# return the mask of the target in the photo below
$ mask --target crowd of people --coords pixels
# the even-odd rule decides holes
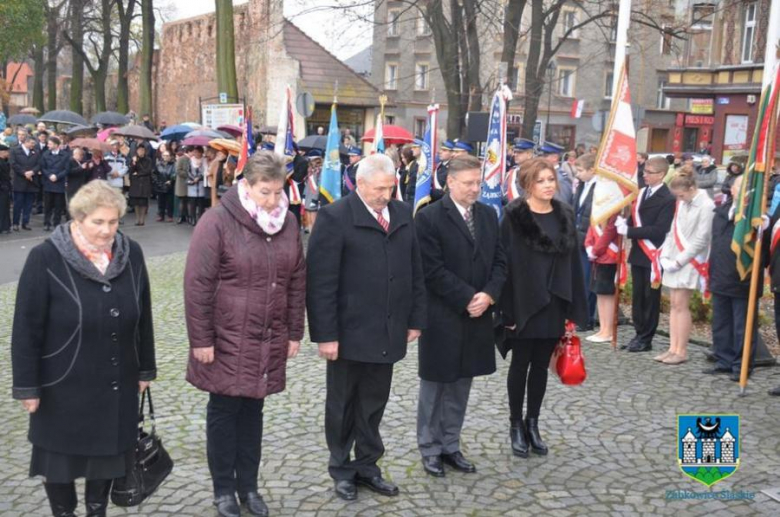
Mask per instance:
[[[179,198],[179,222],[195,225],[185,270],[184,303],[190,350],[186,379],[208,394],[205,444],[217,512],[222,516],[269,514],[258,488],[265,397],[285,390],[287,361],[298,354],[307,317],[310,338],[326,363],[325,435],[335,495],[351,502],[361,487],[389,497],[400,494],[399,487],[384,477],[377,463],[386,451],[379,429],[391,389],[394,365],[405,357],[408,344],[418,340],[420,377],[416,437],[424,472],[442,478],[450,470],[473,475],[479,466],[463,455],[460,440],[473,378],[497,372],[495,348],[507,359],[508,441],[515,457],[548,454],[541,419],[551,357],[571,321],[595,344],[613,340],[619,237],[629,240],[634,337],[621,347],[632,353],[651,351],[661,309],[661,285],[670,290],[670,348],[654,358],[663,365],[679,365],[689,360],[687,348],[691,327],[689,303],[695,290],[712,294],[714,364],[704,374],[727,374],[737,381],[747,315],[747,282],[739,279],[732,244],[734,204],[742,179],[740,167],[730,167],[722,192],[716,195],[711,160],[695,166],[687,158],[638,156],[640,190],[629,217],[615,215],[595,227],[591,222],[597,156],[583,147],[567,152],[559,145],[516,139],[512,149],[503,219],[481,202],[481,161],[468,141],[443,141],[429,204],[414,215],[411,208],[420,167],[420,144],[412,143],[365,157],[356,145],[346,146],[341,199],[329,201],[319,190],[323,151],[300,149],[289,164],[271,150],[274,142],[265,138],[237,178],[234,159],[218,149],[115,140],[109,153],[73,148],[41,128],[36,135],[21,132],[9,158],[7,149],[0,150],[0,171],[11,170],[14,213],[12,229],[29,228],[29,214],[40,192],[51,237],[31,250],[20,279],[12,338],[13,392],[30,414],[31,476],[42,476],[54,516],[71,516],[77,504],[73,480],[85,477],[88,515],[105,515],[110,482],[127,471],[137,428],[138,396],[156,376],[150,288],[140,247],[118,230],[128,204],[134,208],[137,225],[144,225],[150,197],[157,197],[159,221],[174,221],[174,198]],[[780,269],[769,251],[764,259],[779,290]],[[49,275],[39,275],[43,263],[54,268]],[[305,232],[310,233],[306,255],[303,246]]]

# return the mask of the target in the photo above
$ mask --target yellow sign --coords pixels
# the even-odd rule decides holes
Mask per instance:
[[[714,113],[713,103],[713,99],[691,99],[690,113],[695,114],[703,114],[710,115]]]

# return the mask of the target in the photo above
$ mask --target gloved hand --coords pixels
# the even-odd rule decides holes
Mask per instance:
[[[677,271],[681,268],[677,262],[667,258],[661,258],[660,263],[663,270],[669,272],[673,272]]]
[[[616,221],[616,229],[618,234],[623,236],[627,236],[628,226],[626,220],[623,218],[619,217]]]
[[[759,229],[759,226],[762,231],[766,231],[769,227],[770,223],[770,219],[768,215],[765,214],[761,216],[762,223],[761,221],[760,225],[756,225],[756,229]]]

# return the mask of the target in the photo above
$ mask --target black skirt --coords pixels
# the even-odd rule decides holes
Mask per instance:
[[[130,205],[135,207],[136,206],[142,206],[140,207],[148,206],[149,202],[149,198],[147,197],[130,197]]]
[[[134,448],[125,453],[113,456],[86,456],[58,453],[33,445],[30,468],[29,477],[42,476],[48,483],[69,483],[79,478],[84,478],[88,480],[103,480],[124,477],[134,461]]]
[[[591,277],[591,281],[590,290],[597,295],[615,295],[615,277],[617,268],[616,264],[595,264],[594,273]]]

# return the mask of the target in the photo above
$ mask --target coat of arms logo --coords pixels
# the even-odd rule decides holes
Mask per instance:
[[[678,431],[677,435],[678,457],[678,463],[681,469],[685,474],[709,487],[733,474],[739,467],[740,463],[739,458],[740,451],[739,442],[739,415],[719,415],[678,415]]]

